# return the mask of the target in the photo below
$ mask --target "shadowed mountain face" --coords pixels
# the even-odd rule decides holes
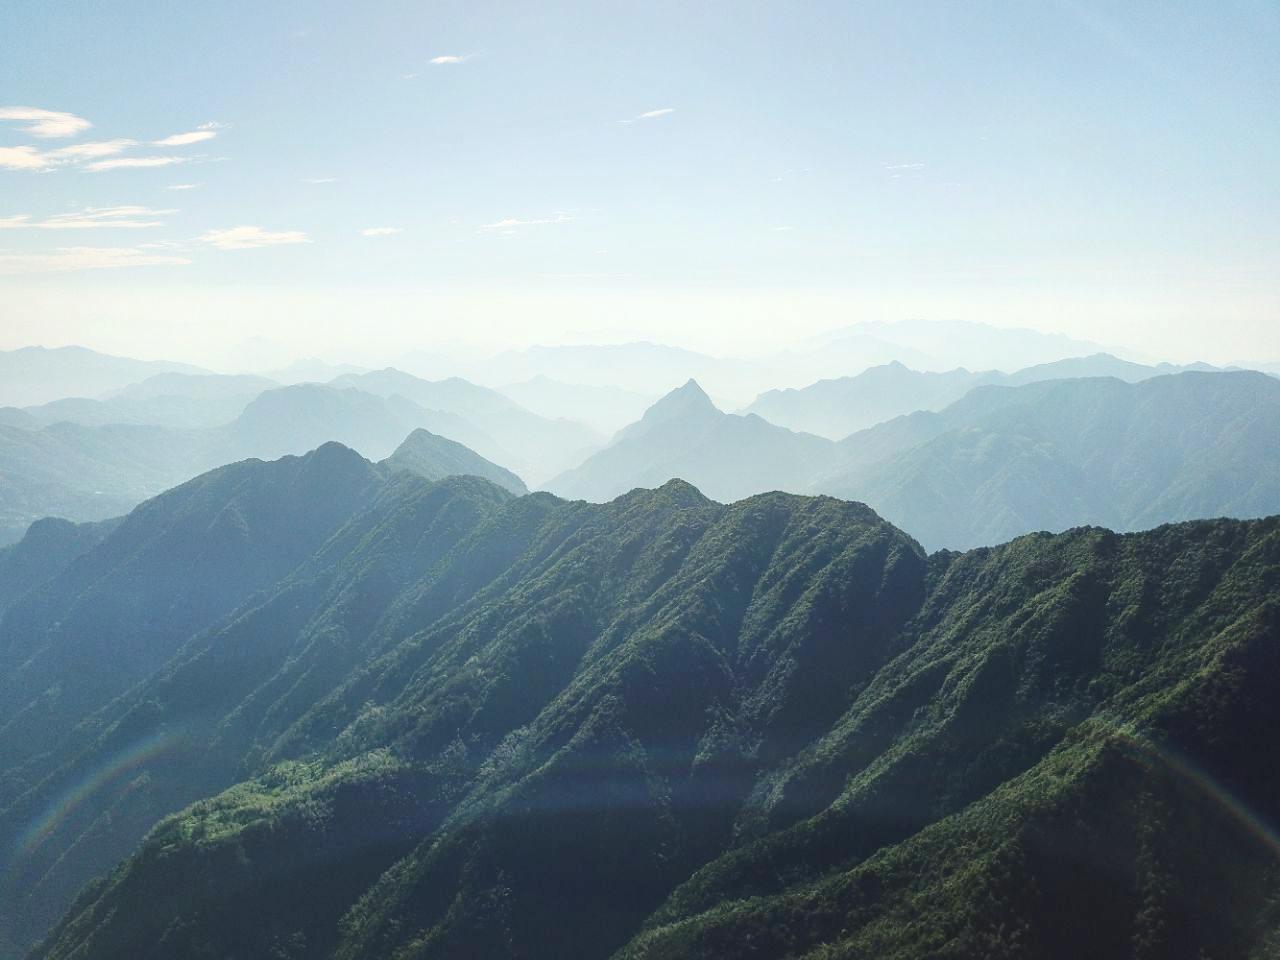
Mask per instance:
[[[1280,520],[1194,522],[1123,537],[1097,528],[1022,538],[999,548],[926,557],[914,541],[857,503],[773,493],[722,506],[678,480],[600,505],[510,494],[475,476],[438,481],[378,469],[336,446],[303,461],[253,465],[240,484],[219,471],[152,502],[13,607],[62,628],[6,634],[4,652],[38,663],[117,645],[140,679],[59,715],[67,747],[27,758],[6,783],[0,826],[11,954],[67,912],[34,957],[499,957],[1100,956],[1246,956],[1276,933],[1274,852],[1239,814],[1280,816],[1280,780],[1267,752],[1279,715],[1272,689],[1280,648]],[[119,604],[104,584],[148,582],[139,572],[173,540],[129,531],[141,515],[162,531],[239,515],[237,544],[270,519],[273,493],[305,481],[320,514],[289,525],[316,535],[239,599],[210,597],[201,623],[136,618],[157,603]],[[216,561],[243,566],[237,550],[169,557],[165,595],[198,593]],[[688,389],[665,412],[711,420],[704,402]],[[78,629],[76,610],[107,629]]]
[[[252,460],[224,467],[184,484],[138,507],[93,548],[63,565],[64,570],[10,605],[0,620],[0,767],[11,775],[33,757],[67,749],[64,739],[77,722],[148,675],[187,638],[227,614],[256,591],[274,583],[300,563],[371,496],[380,479],[376,470],[350,449],[330,443],[305,456],[266,463]]]
[[[0,615],[8,605],[59,574],[73,561],[101,541],[119,523],[118,519],[89,523],[77,523],[55,518],[48,518],[32,523],[19,543],[0,549]]]
[[[640,420],[618,432],[610,445],[575,468],[549,481],[545,488],[564,497],[604,501],[637,487],[654,487],[673,477],[688,480],[713,499],[731,501],[769,490],[799,490],[828,462],[835,446],[821,438],[775,426],[758,417],[726,414],[718,410],[696,382],[691,380],[649,408]]]

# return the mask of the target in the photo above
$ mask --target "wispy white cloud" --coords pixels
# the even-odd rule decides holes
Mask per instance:
[[[214,129],[200,129],[195,131],[176,134],[152,142],[153,145],[171,147],[188,145],[213,139],[218,135]]]
[[[13,147],[0,147],[0,168],[11,170],[39,171],[51,168],[53,164],[46,154],[29,145]]]
[[[155,253],[136,247],[62,247],[50,252],[0,252],[0,274],[10,275],[143,266],[183,265],[191,263],[189,258],[180,255]]]
[[[674,113],[676,109],[668,107],[650,110],[642,113],[634,117],[617,121],[619,123],[626,124],[630,124],[642,121],[664,117]]]
[[[45,151],[29,145],[0,149],[0,169],[46,171],[62,165],[115,155],[135,145],[137,141],[126,139],[117,139],[106,141],[88,142]]]
[[[922,169],[927,165],[922,162],[908,162],[910,163],[886,164],[882,165],[884,169],[890,171],[905,171]]]
[[[167,166],[187,162],[189,158],[174,156],[151,156],[147,157],[122,157],[92,162],[85,165],[84,169],[93,172],[100,172],[114,169],[135,168],[150,168]]]
[[[257,226],[242,225],[236,227],[207,231],[199,239],[219,249],[227,250],[250,249],[268,246],[307,243],[311,242],[304,231],[269,231]]]
[[[491,223],[482,225],[477,229],[482,232],[495,231],[508,232],[520,227],[544,225],[571,222],[576,218],[563,213],[558,213],[552,217],[538,218],[507,218]]]
[[[183,191],[196,189],[203,185],[200,183],[179,183],[166,186],[164,189],[171,191]]]
[[[156,210],[143,206],[133,205],[103,208],[88,207],[79,211],[54,215],[41,220],[32,219],[27,213],[0,219],[0,229],[36,228],[41,229],[81,229],[114,228],[134,229],[164,226],[164,221],[153,218],[175,214],[176,210]]]
[[[322,184],[326,184],[336,182],[337,178],[331,177],[317,177],[315,178],[302,178],[302,182],[315,185]]]
[[[116,155],[136,145],[137,141],[130,139],[112,139],[114,140],[88,142],[59,148],[53,151],[49,151],[47,155],[56,161],[67,160],[83,160]]]
[[[776,225],[769,228],[772,232],[791,232],[795,230],[795,227],[790,225]]]
[[[187,158],[165,156],[123,157],[117,156],[138,145],[139,140],[118,138],[110,140],[88,142],[47,150],[31,145],[0,147],[0,169],[43,172],[62,166],[73,165],[92,172],[123,168],[159,167],[184,162]],[[88,121],[72,114],[27,107],[0,107],[0,121],[7,120],[21,123],[25,132],[41,138],[72,137],[93,126]],[[225,124],[211,122],[201,124],[194,130],[151,141],[151,145],[171,147],[185,146],[213,139]]]
[[[459,64],[469,59],[471,55],[441,55],[431,58],[429,62],[433,65],[448,65]]]
[[[398,227],[382,226],[378,227],[363,228],[360,232],[363,237],[374,237],[391,235],[401,233],[402,229]]]
[[[69,113],[22,106],[0,107],[0,120],[23,122],[28,124],[21,129],[34,136],[44,138],[56,138],[74,136],[93,126],[89,121]]]

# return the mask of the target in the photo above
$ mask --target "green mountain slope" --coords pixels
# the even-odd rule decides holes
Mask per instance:
[[[273,584],[308,557],[369,497],[379,481],[377,472],[354,452],[333,443],[304,456],[271,462],[247,461],[224,467],[163,494],[136,509],[95,546],[65,565],[63,570],[9,606],[0,619],[0,763],[7,775],[0,801],[70,748],[76,724],[164,664],[188,638],[232,611],[258,590]]]
[[[1280,520],[1194,522],[1126,536],[1094,528],[1024,537],[999,548],[925,556],[916,543],[858,503],[773,493],[722,506],[678,480],[600,505],[510,494],[476,477],[430,482],[401,471],[388,476],[308,558],[212,628],[197,632],[150,676],[80,720],[81,749],[0,809],[0,835],[18,837],[3,861],[11,942],[27,942],[73,904],[33,957],[414,957],[1241,956],[1265,949],[1275,928],[1276,848],[1254,830],[1280,813],[1280,778],[1267,756],[1278,716],[1273,692],[1280,640]]]
[[[119,521],[113,520],[79,524],[55,518],[49,518],[32,524],[20,542],[0,549],[0,614],[12,603],[62,573],[75,559],[95,546],[113,530]]]

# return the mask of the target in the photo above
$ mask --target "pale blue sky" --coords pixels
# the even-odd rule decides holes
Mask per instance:
[[[74,342],[143,355],[220,359],[255,332],[307,353],[378,355],[452,340],[488,345],[643,337],[736,354],[860,319],[955,318],[1062,331],[1175,359],[1280,360],[1280,6],[1272,2],[529,3],[74,2],[10,0],[0,7],[0,104],[70,115],[70,119],[1,110],[0,185],[0,346]],[[133,158],[178,158],[162,166],[119,166]]]

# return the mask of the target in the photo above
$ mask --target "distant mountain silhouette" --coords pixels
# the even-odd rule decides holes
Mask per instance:
[[[32,346],[9,351],[0,351],[0,406],[30,406],[68,397],[93,397],[163,372],[206,373],[201,368],[187,364],[158,361],[144,361],[105,354],[77,346],[50,348]]]
[[[1255,517],[1280,512],[1280,382],[1256,372],[1185,373],[1126,383],[1115,378],[1044,381],[1019,387],[981,387],[941,412],[905,416],[853,435],[839,444],[836,463],[808,489],[865,501],[930,547],[964,548],[997,542],[1032,530],[1059,530],[1089,522],[1124,531],[1198,517]]]
[[[524,483],[513,473],[483,458],[466,446],[420,428],[413,431],[382,464],[393,470],[404,470],[431,481],[439,480],[450,476],[478,476],[490,481],[516,495],[522,495],[528,492]]]
[[[470,446],[484,457],[504,464],[534,482],[558,472],[579,461],[602,442],[602,437],[581,422],[537,416],[499,392],[456,377],[435,381],[425,380],[393,368],[363,374],[343,376],[333,381],[332,386],[351,386],[382,397],[402,396],[428,411],[438,411],[460,418],[486,438],[489,443],[474,434],[455,435],[444,426],[428,426],[432,431]]]
[[[655,487],[672,478],[687,480],[713,499],[728,502],[773,489],[800,489],[829,458],[834,446],[824,439],[775,426],[758,417],[725,414],[716,407],[695,380],[690,380],[651,406],[639,421],[619,431],[609,446],[547,483],[545,488],[561,496],[604,502],[637,487]]]
[[[70,422],[90,426],[114,424],[137,424],[184,428],[201,428],[226,424],[239,415],[249,403],[265,391],[280,387],[278,383],[262,377],[207,374],[165,373],[108,393],[98,399],[70,397],[23,409],[31,425],[40,426],[60,422]]]
[[[761,395],[742,412],[756,414],[779,425],[839,440],[857,431],[918,410],[941,410],[980,385],[1018,385],[1047,380],[1090,377],[1115,377],[1130,382],[1187,370],[1215,370],[1206,364],[1149,366],[1126,361],[1105,353],[1086,357],[1071,358],[1029,367],[1007,375],[995,370],[976,372],[960,369],[943,372],[920,372],[895,362],[871,368],[855,376],[820,381],[802,389],[773,390]]]
[[[37,429],[0,425],[0,545],[17,541],[33,520],[52,515],[76,521],[98,520],[121,515],[141,501],[216,466],[250,458],[269,459],[305,452],[334,439],[377,461],[391,455],[413,430],[424,427],[437,434],[472,437],[482,446],[498,446],[471,423],[451,413],[425,409],[403,396],[382,397],[351,388],[344,389],[318,384],[301,384],[265,391],[252,400],[235,419],[220,426],[197,429],[171,429],[149,425],[107,424],[92,426],[61,422]]]

